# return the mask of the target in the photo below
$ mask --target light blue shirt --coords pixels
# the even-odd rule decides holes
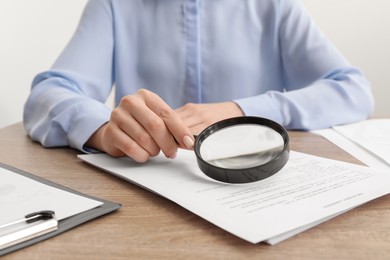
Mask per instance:
[[[40,142],[45,146],[69,146],[82,150],[86,141],[99,127],[109,120],[112,109],[104,104],[114,84],[115,86],[116,105],[124,95],[132,94],[141,87],[156,93],[173,108],[178,108],[188,102],[199,103],[219,102],[233,100],[239,105],[246,115],[265,117],[275,121],[290,129],[309,129],[324,128],[339,124],[349,123],[367,118],[373,110],[373,102],[369,83],[359,70],[353,67],[349,63],[318,29],[298,0],[92,0],[87,4],[78,28],[70,42],[50,70],[37,75],[33,82],[31,94],[25,104],[24,117],[25,128],[32,139]]]

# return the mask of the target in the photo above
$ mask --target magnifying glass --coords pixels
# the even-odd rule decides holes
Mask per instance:
[[[198,166],[204,174],[215,180],[227,183],[248,183],[258,181],[270,177],[284,167],[288,160],[289,156],[289,137],[287,132],[282,126],[271,120],[259,117],[242,116],[223,120],[211,125],[205,129],[196,137],[194,149],[197,159]]]

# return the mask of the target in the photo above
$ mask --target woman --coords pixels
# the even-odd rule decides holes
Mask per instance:
[[[93,0],[87,4],[78,28],[68,45],[50,70],[36,76],[24,112],[24,123],[29,136],[47,146],[70,146],[85,152],[96,149],[114,156],[128,156],[139,162],[144,162],[161,151],[169,158],[175,158],[178,147],[191,149],[193,145],[193,136],[212,123],[226,118],[243,115],[264,117],[275,121],[290,129],[308,130],[353,122],[367,118],[373,110],[373,101],[369,83],[358,69],[354,68],[324,36],[319,30],[298,0],[221,0],[217,1],[195,0]],[[117,108],[111,109],[104,104],[114,84]]]

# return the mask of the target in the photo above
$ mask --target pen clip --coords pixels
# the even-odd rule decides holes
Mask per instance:
[[[53,218],[55,214],[54,211],[46,210],[44,211],[42,211],[31,213],[25,216],[26,220],[24,220],[28,223],[31,223],[40,220],[46,220],[51,219]]]
[[[44,211],[42,211],[31,213],[27,215],[26,215],[24,219],[17,220],[9,223],[0,225],[0,230],[25,222],[26,223],[32,223],[39,220],[48,220],[54,218],[55,214],[54,211],[46,210]]]

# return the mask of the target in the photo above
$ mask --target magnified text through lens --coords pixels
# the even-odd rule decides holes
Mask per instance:
[[[279,155],[284,150],[284,140],[280,133],[269,127],[255,124],[241,124],[223,128],[209,135],[202,143],[200,149],[200,154],[203,160],[214,166],[230,169],[244,169],[262,165],[270,161]]]

